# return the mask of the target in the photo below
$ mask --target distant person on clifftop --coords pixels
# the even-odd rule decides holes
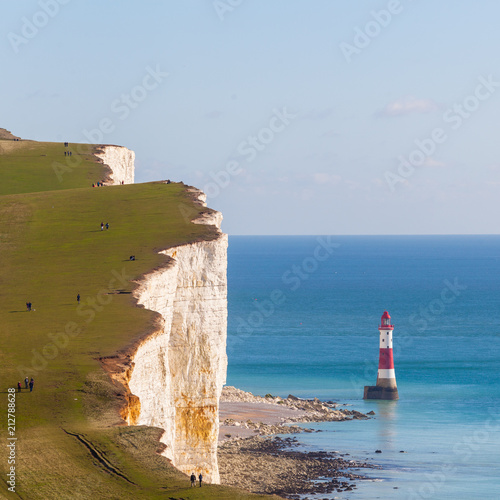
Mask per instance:
[[[200,473],[198,477],[199,481],[199,487],[203,486],[202,485],[202,481],[203,477],[201,473]]]
[[[22,383],[18,382],[18,392],[21,392],[21,384]]]
[[[77,301],[79,305],[80,302],[80,295],[78,292],[77,297]]]
[[[34,380],[32,377],[29,383],[30,391],[31,392],[32,392],[34,384]]]
[[[107,224],[105,225],[107,230],[109,229],[109,223],[105,223]]]
[[[29,380],[27,376],[24,381],[25,383],[25,389],[28,389]]]
[[[191,483],[191,487],[195,487],[196,479],[196,477],[194,473],[192,473],[190,477]]]
[[[101,223],[101,230],[102,232],[104,228],[104,224],[102,221]]]

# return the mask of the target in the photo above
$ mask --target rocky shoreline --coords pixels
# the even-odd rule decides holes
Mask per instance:
[[[367,479],[358,473],[361,469],[376,468],[373,464],[346,459],[347,454],[341,454],[322,452],[302,452],[295,449],[298,445],[296,438],[263,437],[258,436],[253,438],[229,441],[219,446],[219,471],[222,484],[236,486],[259,494],[275,494],[288,499],[297,499],[308,494],[314,495],[353,491],[356,487],[355,480]]]
[[[288,433],[313,432],[309,429],[286,424],[297,423],[352,420],[357,419],[368,419],[372,412],[367,415],[357,411],[345,409],[337,409],[340,405],[331,401],[321,402],[317,397],[312,400],[303,399],[290,395],[286,399],[278,396],[267,395],[263,397],[254,395],[231,386],[225,386],[220,399],[220,441],[256,435],[286,434]],[[243,431],[247,428],[251,433]]]
[[[372,464],[347,459],[348,454],[320,452],[304,452],[299,450],[299,444],[295,437],[283,439],[274,435],[316,431],[295,425],[289,423],[308,422],[339,421],[357,419],[366,419],[371,418],[362,413],[344,408],[332,401],[322,402],[317,399],[307,400],[290,395],[286,399],[269,395],[262,397],[231,387],[224,387],[220,403],[220,433],[218,458],[221,483],[239,487],[257,493],[274,494],[290,499],[297,499],[309,494],[313,495],[352,491],[356,486],[354,481],[366,478],[360,474],[360,469],[377,468]]]

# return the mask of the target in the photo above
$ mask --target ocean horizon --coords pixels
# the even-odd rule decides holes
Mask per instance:
[[[382,468],[363,471],[370,480],[358,482],[356,491],[334,495],[330,498],[360,498],[449,499],[494,498],[500,490],[500,479],[497,472],[500,461],[500,383],[497,370],[500,366],[499,317],[500,235],[447,236],[230,236],[228,256],[228,384],[258,394],[289,395],[335,401],[365,413],[373,410],[376,414],[372,420],[306,424],[323,432],[298,435],[304,449],[347,452],[353,459],[368,460]],[[363,401],[363,387],[375,384],[378,365],[378,328],[383,310],[389,310],[394,326],[394,362],[400,400],[396,401]]]

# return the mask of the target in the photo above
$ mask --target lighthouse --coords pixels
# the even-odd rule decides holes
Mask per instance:
[[[394,327],[391,323],[391,318],[388,312],[384,310],[379,328],[379,362],[376,386],[364,386],[364,399],[398,400],[398,393],[395,375],[393,356],[393,342],[392,335]]]

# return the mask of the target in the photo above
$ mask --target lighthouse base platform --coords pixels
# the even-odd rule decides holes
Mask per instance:
[[[398,400],[399,398],[398,392],[397,388],[389,388],[377,386],[364,386],[364,394],[363,399],[393,400]]]

